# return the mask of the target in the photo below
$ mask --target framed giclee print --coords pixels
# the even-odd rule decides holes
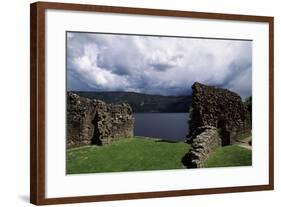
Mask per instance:
[[[273,190],[273,17],[255,16],[134,8],[41,2],[31,4],[31,179],[31,202],[35,204],[51,204],[145,198],[267,190]]]

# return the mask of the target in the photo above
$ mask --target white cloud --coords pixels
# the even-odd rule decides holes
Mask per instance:
[[[252,42],[246,41],[221,40],[207,39],[185,38],[158,37],[123,35],[113,35],[81,33],[71,33],[68,37],[67,57],[68,69],[75,72],[87,86],[84,90],[120,90],[127,91],[129,90],[138,92],[164,94],[175,95],[189,92],[188,91],[193,82],[198,81],[207,84],[225,86],[243,95],[251,95],[251,62],[252,55],[251,46]],[[70,90],[75,90],[70,82],[68,85]],[[67,73],[70,75],[74,73]]]

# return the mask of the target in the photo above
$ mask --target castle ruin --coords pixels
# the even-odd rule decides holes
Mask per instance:
[[[231,144],[235,142],[235,137],[241,133],[251,129],[251,118],[249,112],[244,105],[240,96],[237,94],[226,89],[205,85],[195,82],[192,87],[192,109],[190,113],[190,125],[189,136],[192,148],[190,150],[183,159],[183,162],[187,167],[192,168],[203,167],[204,161],[208,158],[209,154],[219,147]]]
[[[115,104],[106,104],[105,102],[98,100],[92,100],[87,98],[81,97],[76,94],[71,92],[67,92],[67,148],[76,147],[86,145],[101,145],[108,144],[112,142],[121,138],[126,138],[133,137],[134,121],[131,108],[129,105],[124,103],[119,105]]]

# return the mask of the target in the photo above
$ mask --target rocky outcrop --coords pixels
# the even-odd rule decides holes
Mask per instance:
[[[108,144],[112,142],[121,138],[133,137],[133,130],[134,120],[132,115],[132,111],[131,107],[127,104],[116,105],[112,104],[107,104],[99,100],[93,100],[81,97],[71,92],[67,92],[67,147],[69,148],[78,146],[95,144],[98,145]]]
[[[204,162],[206,161],[209,156],[209,154],[221,146],[221,138],[217,128],[210,126],[204,126],[196,129],[194,133],[194,137],[191,146],[191,150],[187,153],[183,159],[184,164],[189,168],[198,168],[203,167]]]
[[[190,123],[190,130],[189,135],[192,139],[194,131],[199,127],[204,126],[212,126],[221,129],[222,137],[222,145],[226,145],[231,144],[234,140],[233,138],[239,133],[243,132],[251,128],[250,115],[248,111],[244,105],[239,95],[226,89],[210,86],[204,85],[197,82],[192,85],[193,94],[192,95],[192,111]]]
[[[195,82],[192,87],[193,92],[192,95],[192,110],[190,111],[189,132],[189,141],[192,147],[187,154],[183,157],[182,162],[189,168],[198,168],[203,167],[204,163],[211,153],[221,146],[228,145],[234,143],[237,135],[251,129],[251,122],[250,113],[244,105],[239,95],[226,89],[205,85]]]

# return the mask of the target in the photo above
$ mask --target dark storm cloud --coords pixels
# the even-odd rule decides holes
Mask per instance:
[[[224,87],[234,91],[245,97],[251,95],[252,81],[252,43],[248,41],[218,40],[210,39],[182,38],[155,37],[143,36],[117,35],[86,33],[73,33],[67,32],[67,81],[68,90],[123,91],[132,91],[152,94],[177,95],[190,93],[190,88],[194,81],[198,81],[202,83]]]
[[[166,71],[171,68],[172,68],[172,65],[168,64],[162,64],[164,63],[160,64],[162,63],[155,64],[151,63],[152,64],[148,64],[152,67],[152,69],[159,71]]]
[[[103,56],[99,55],[98,54],[97,61],[97,66],[101,68],[104,68],[111,71],[112,72],[118,75],[128,75],[132,72],[131,71],[126,63],[122,61],[122,57],[111,57],[104,58]],[[113,62],[110,61],[110,59],[113,59],[116,58],[117,60]]]
[[[91,90],[91,87],[88,86],[87,83],[83,82],[83,80],[81,79],[79,74],[75,73],[76,72],[72,70],[68,70],[67,80],[68,88],[72,88],[78,91]]]

